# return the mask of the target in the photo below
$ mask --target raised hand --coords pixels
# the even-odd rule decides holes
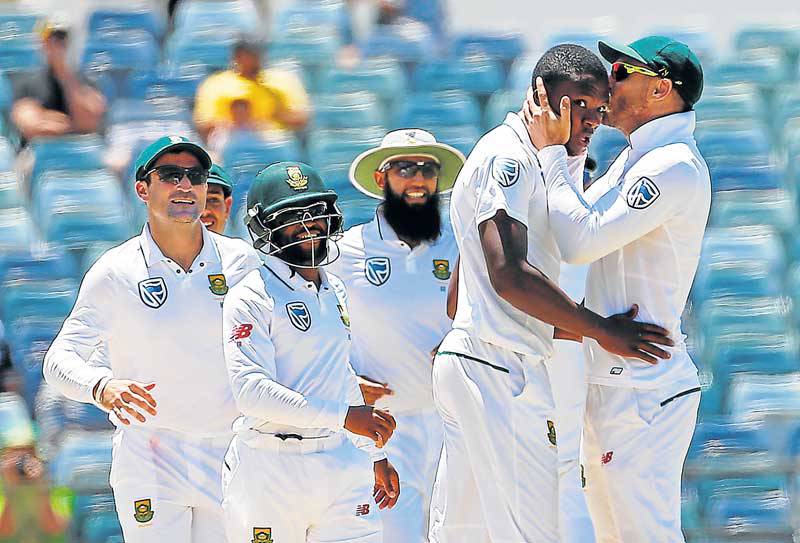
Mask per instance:
[[[538,150],[553,145],[563,145],[569,140],[571,127],[571,106],[569,97],[565,96],[561,97],[558,111],[552,111],[542,77],[536,77],[536,94],[540,105],[535,104],[533,88],[529,88],[526,101],[523,106],[522,112],[531,141]]]

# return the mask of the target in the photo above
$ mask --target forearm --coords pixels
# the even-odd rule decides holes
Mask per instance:
[[[374,462],[387,458],[387,454],[377,447],[372,439],[348,431],[347,433],[354,445],[358,448],[366,452]],[[354,406],[365,405],[365,401],[357,380],[355,374],[353,373],[348,394],[348,404]]]
[[[105,100],[95,89],[80,82],[71,71],[67,70],[58,76],[62,87],[67,107],[71,117],[74,130],[78,132],[93,132],[97,130],[103,115],[105,107]]]
[[[576,335],[588,337],[597,337],[601,333],[604,323],[604,319],[575,302],[552,281],[533,266],[525,262],[518,269],[503,275],[499,281],[493,283],[498,294],[506,301],[519,310],[557,328]]]
[[[253,371],[246,371],[232,377],[232,383],[237,406],[243,414],[276,423],[303,428],[329,428],[334,430],[342,428],[349,405],[346,403],[309,397],[280,384],[262,373]]]
[[[21,135],[28,140],[40,137],[60,136],[69,133],[72,129],[72,125],[68,117],[62,113],[45,109],[39,104],[29,99],[22,99],[13,106],[10,116],[12,121]]]
[[[85,403],[95,403],[93,396],[94,388],[102,379],[112,377],[112,372],[110,368],[91,365],[72,349],[62,346],[58,339],[53,344],[44,359],[43,372],[46,381],[65,396],[73,400]]]

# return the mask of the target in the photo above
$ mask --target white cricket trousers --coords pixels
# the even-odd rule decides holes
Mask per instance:
[[[598,543],[674,543],[685,541],[681,529],[681,478],[684,463],[694,431],[700,399],[699,387],[695,382],[651,390],[590,384],[587,399],[584,444],[587,500],[594,524]]]
[[[557,432],[559,473],[559,531],[561,543],[595,543],[594,529],[589,512],[582,483],[584,478],[580,461],[581,457],[581,446],[587,390],[587,385],[583,349],[581,343],[558,339],[554,343],[554,358],[545,361],[550,377],[556,409],[555,418]]]
[[[238,434],[233,440],[226,456],[223,478],[223,505],[226,532],[230,542],[279,543],[382,543],[382,528],[380,516],[373,497],[374,465],[368,453],[357,448],[343,432],[327,437],[283,440],[271,434],[261,434],[251,430]]]
[[[554,419],[554,404],[547,369],[541,357],[526,356],[473,340],[466,340],[470,355],[456,354],[443,348],[435,358],[433,374],[434,398],[445,427],[445,444],[437,475],[431,509],[430,542],[435,543],[554,543],[558,541],[558,464]],[[454,342],[447,342],[447,349],[453,349]]]
[[[401,489],[400,497],[392,509],[384,509],[380,511],[383,524],[383,543],[427,543],[430,504],[436,472],[443,444],[443,425],[440,417],[434,408],[410,414],[394,414],[397,426],[391,438],[384,448],[389,460],[397,470],[400,477]]]
[[[221,491],[221,478],[224,455],[232,436],[201,438],[178,432],[159,429],[148,429],[140,427],[118,429],[113,439],[113,457],[110,479],[118,515],[126,543],[151,543],[155,541],[168,541],[172,543],[218,543],[226,541],[222,524]]]

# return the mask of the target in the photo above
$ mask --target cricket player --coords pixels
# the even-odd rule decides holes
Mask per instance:
[[[435,403],[445,425],[445,453],[438,471],[432,504],[430,540],[436,542],[490,541],[494,543],[546,543],[558,541],[558,498],[557,441],[552,390],[545,360],[552,355],[554,327],[594,337],[606,350],[632,357],[663,353],[655,344],[671,344],[661,327],[634,322],[635,306],[624,314],[605,318],[575,303],[557,287],[561,255],[549,224],[545,188],[537,156],[520,113],[510,113],[503,124],[486,134],[476,145],[459,174],[452,194],[450,214],[460,254],[457,308],[453,328],[444,339],[434,360],[433,381]],[[594,127],[599,125],[607,103],[609,80],[600,59],[583,47],[562,44],[547,51],[536,65],[533,77],[543,76],[553,92],[564,93],[580,105],[579,122],[570,138],[570,153],[584,154]]]
[[[561,144],[569,133],[571,97],[562,99],[559,118],[545,99],[539,107],[526,107],[532,138],[541,150],[539,155],[548,188],[549,219],[565,260],[577,263],[591,263],[586,284],[586,307],[601,314],[618,311],[637,301],[640,318],[661,324],[676,342],[668,348],[670,362],[651,365],[633,357],[604,351],[593,337],[584,340],[589,376],[584,445],[587,459],[587,497],[599,542],[683,542],[680,521],[681,472],[694,429],[700,397],[698,373],[687,351],[681,329],[681,318],[698,263],[710,204],[709,170],[694,141],[695,114],[692,108],[702,94],[704,72],[690,47],[666,37],[650,36],[624,46],[600,42],[600,53],[612,64],[610,107],[606,122],[624,132],[630,144],[582,197],[568,181],[567,150]]]
[[[206,205],[200,219],[204,226],[209,230],[218,234],[224,234],[227,222],[230,216],[232,204],[232,192],[233,186],[230,178],[226,171],[219,165],[212,164],[209,173],[207,183],[207,192]]]
[[[371,222],[348,229],[339,243],[341,257],[332,263],[330,269],[345,284],[353,334],[351,361],[367,403],[390,410],[397,422],[397,429],[385,450],[400,473],[404,493],[393,509],[383,509],[384,543],[421,543],[427,541],[430,499],[443,440],[442,423],[433,403],[431,376],[431,353],[450,329],[451,322],[446,313],[447,286],[457,259],[457,247],[451,228],[441,220],[439,195],[450,191],[464,160],[463,154],[454,148],[436,141],[433,135],[421,129],[403,129],[387,133],[379,146],[362,153],[351,165],[350,178],[355,187],[369,196],[382,200]]]
[[[336,205],[337,194],[326,189],[317,171],[300,162],[279,162],[266,167],[257,176],[248,194],[247,226],[256,248],[267,254],[263,267],[248,274],[229,294],[223,309],[226,364],[236,403],[243,416],[234,423],[236,435],[227,454],[223,484],[225,520],[229,541],[298,543],[313,542],[382,542],[382,529],[378,508],[393,507],[399,496],[399,476],[381,449],[395,430],[395,419],[385,411],[366,405],[349,362],[350,327],[343,283],[321,268],[338,256],[335,240],[341,236],[342,217]]]
[[[199,220],[206,201],[208,171],[212,163],[207,153],[199,146],[178,135],[159,138],[141,152],[135,163],[136,193],[147,205],[148,220],[140,235],[104,253],[85,276],[75,305],[44,359],[44,378],[70,399],[95,404],[110,412],[110,420],[116,425],[110,481],[126,543],[169,541],[218,543],[225,540],[222,524],[221,480],[223,456],[232,437],[231,424],[238,414],[226,375],[221,336],[222,302],[230,286],[261,263],[257,254],[247,243],[210,233]],[[105,353],[89,364],[90,357],[102,345]]]

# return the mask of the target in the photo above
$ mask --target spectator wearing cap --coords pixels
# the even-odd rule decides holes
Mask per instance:
[[[211,231],[223,235],[229,218],[232,204],[232,184],[230,178],[225,170],[218,165],[214,164],[210,169],[207,181],[207,190],[206,205],[204,210],[200,217],[201,222]]]
[[[196,94],[194,118],[199,133],[207,142],[213,132],[247,129],[256,131],[273,130],[301,130],[306,126],[309,116],[309,99],[301,81],[293,73],[282,70],[262,68],[262,43],[251,38],[242,38],[234,45],[231,69],[214,74],[201,84]]]
[[[65,24],[57,21],[47,21],[41,25],[40,32],[46,66],[34,72],[20,76],[13,81],[13,100],[10,117],[25,142],[38,137],[58,136],[71,133],[89,133],[97,131],[106,109],[105,98],[86,79],[69,66],[67,59],[69,32]]]

